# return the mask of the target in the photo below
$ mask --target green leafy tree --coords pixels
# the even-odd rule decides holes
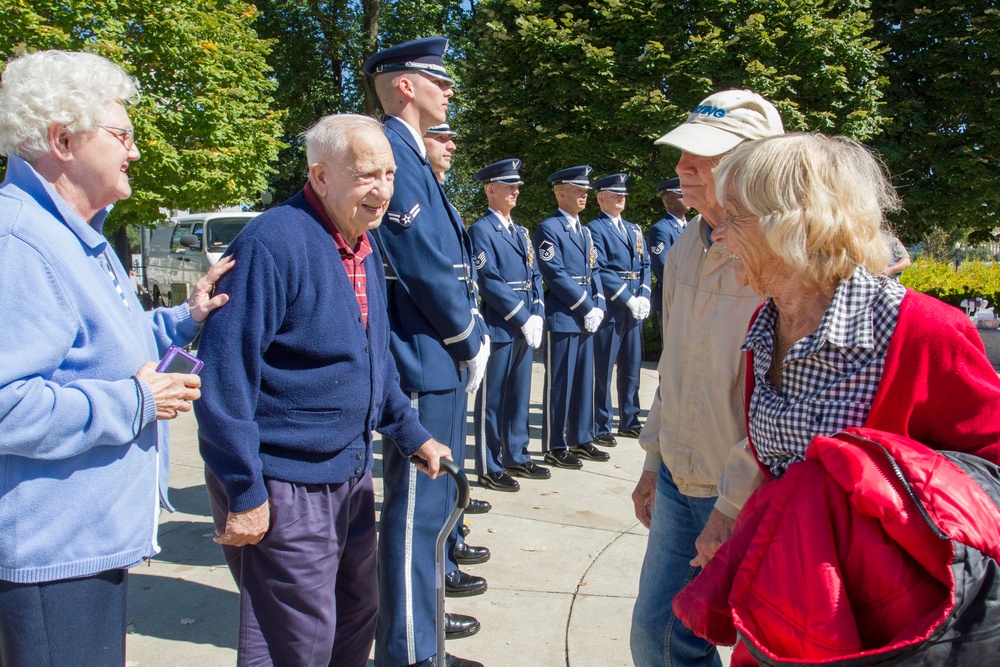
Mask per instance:
[[[475,6],[476,19],[464,41],[458,123],[470,160],[480,166],[505,157],[522,157],[525,185],[517,211],[520,222],[532,225],[550,212],[555,204],[544,177],[553,170],[578,164],[592,164],[597,176],[623,171],[632,176],[628,217],[647,226],[663,213],[654,189],[659,180],[673,175],[678,152],[653,146],[653,140],[682,122],[698,102],[712,92],[729,88],[750,88],[777,104],[788,130],[816,130],[868,140],[885,120],[879,115],[881,50],[871,36],[866,0],[741,1],[721,0],[565,2],[561,0],[485,0]]]
[[[249,203],[263,190],[278,151],[283,112],[274,108],[271,93],[275,87],[264,58],[270,46],[251,29],[257,11],[251,4],[221,0],[136,0],[126,3],[71,0],[0,0],[0,55],[5,60],[20,52],[52,48],[91,51],[118,63],[139,80],[142,100],[129,110],[142,158],[130,168],[133,197],[118,203],[107,225],[112,230],[128,223],[151,225],[163,217],[159,209],[213,210],[221,206]]]
[[[278,86],[275,96],[279,107],[290,110],[284,121],[282,138],[286,145],[279,156],[276,172],[268,181],[276,203],[286,199],[301,188],[307,176],[304,144],[300,135],[323,116],[332,113],[362,113],[378,116],[380,111],[371,83],[362,71],[363,62],[380,48],[429,35],[459,33],[458,25],[465,15],[458,0],[399,0],[395,1],[363,0],[359,2],[307,0],[263,0],[257,4],[260,12],[254,25],[261,37],[273,39],[273,46],[267,58],[274,71]]]
[[[906,208],[896,219],[900,231],[908,241],[916,241],[936,227],[945,230],[953,240],[985,240],[1000,223],[996,218],[1000,201],[1000,141],[996,129],[1000,123],[1000,100],[997,93],[1000,76],[996,60],[1000,52],[1000,14],[994,0],[969,0],[961,2],[928,2],[924,0],[872,0],[878,38],[888,47],[886,72],[891,84],[885,89],[887,116],[892,120],[876,144],[887,161]]]

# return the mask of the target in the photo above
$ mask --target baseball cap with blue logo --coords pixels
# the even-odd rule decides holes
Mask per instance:
[[[653,143],[669,145],[696,156],[713,157],[727,153],[746,140],[755,140],[784,133],[781,117],[773,105],[760,96],[748,90],[729,90],[713,94],[701,102],[681,125],[659,138]]]

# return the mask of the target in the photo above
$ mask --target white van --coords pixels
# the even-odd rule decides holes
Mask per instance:
[[[175,218],[153,230],[144,251],[146,267],[146,283],[154,305],[177,305],[184,302],[194,289],[195,284],[222,255],[248,221],[257,216],[259,212],[218,212],[190,214]]]

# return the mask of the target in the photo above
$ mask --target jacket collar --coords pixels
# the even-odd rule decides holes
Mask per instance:
[[[103,224],[113,205],[97,212],[89,222],[83,219],[58,193],[53,185],[47,181],[26,161],[15,155],[7,155],[8,167],[4,185],[11,184],[22,191],[36,203],[62,222],[88,247],[93,250],[103,250],[108,240],[102,234]]]

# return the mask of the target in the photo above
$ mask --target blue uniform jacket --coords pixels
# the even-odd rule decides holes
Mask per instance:
[[[650,230],[648,240],[650,263],[653,274],[656,276],[657,282],[653,287],[651,302],[652,312],[661,312],[662,306],[662,285],[664,264],[666,253],[677,240],[685,228],[681,221],[670,213],[666,213],[664,218],[655,223]]]
[[[644,296],[650,299],[650,263],[641,228],[634,223],[622,220],[627,239],[613,227],[611,217],[603,213],[588,225],[598,251],[598,265],[601,283],[608,306],[608,312],[604,322],[625,321],[631,314],[626,304],[632,296]]]
[[[544,306],[541,275],[537,265],[537,261],[527,228],[514,224],[513,235],[505,230],[503,223],[494,213],[490,212],[469,228],[475,253],[475,265],[482,301],[481,311],[488,327],[492,342],[509,342],[522,335],[520,329],[531,315],[544,316]]]
[[[401,387],[406,391],[422,392],[455,389],[465,384],[457,362],[471,359],[477,354],[486,334],[486,327],[477,310],[472,259],[472,244],[455,209],[449,203],[428,162],[423,158],[412,134],[399,119],[388,117],[385,124],[385,134],[391,146],[396,164],[395,189],[385,217],[375,233],[386,263],[388,303],[391,331],[391,349],[398,366]]]
[[[584,317],[595,307],[606,309],[597,267],[597,251],[589,230],[583,227],[578,234],[572,231],[569,220],[559,211],[540,223],[535,232],[534,239],[539,269],[548,289],[545,299],[545,312],[548,331],[560,333],[584,333]]]

